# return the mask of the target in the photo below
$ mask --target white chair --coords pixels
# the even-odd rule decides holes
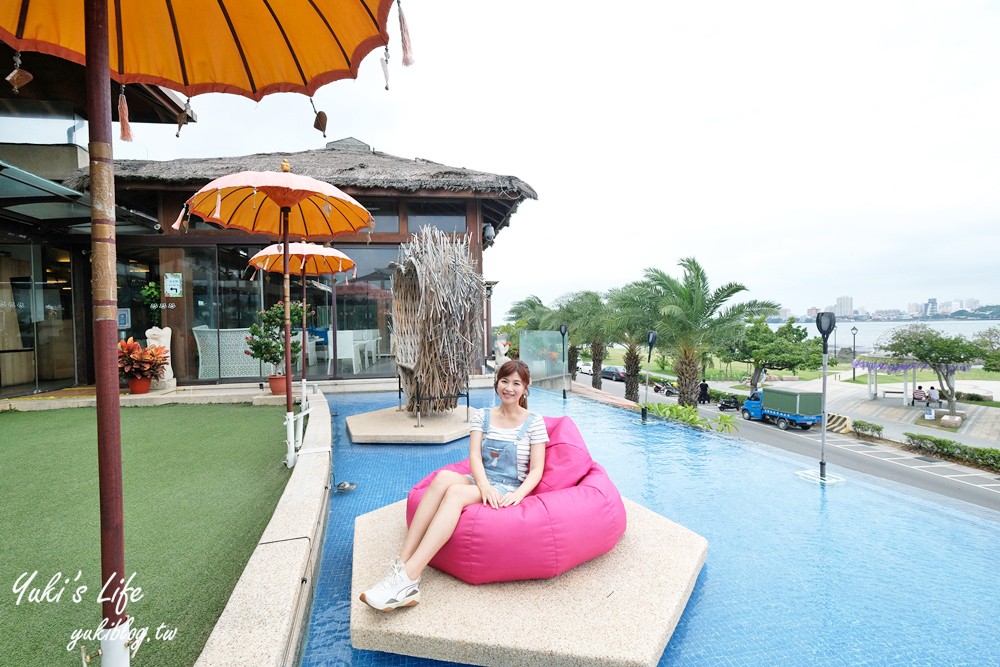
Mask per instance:
[[[270,364],[263,364],[245,353],[249,349],[246,342],[249,332],[249,328],[229,329],[221,329],[210,328],[206,325],[200,325],[192,328],[199,356],[198,379],[209,379],[237,377],[261,377],[277,373],[275,367]]]
[[[337,361],[350,359],[352,363],[353,374],[358,374],[361,365],[360,348],[356,343],[355,338],[355,332],[351,330],[337,331]]]

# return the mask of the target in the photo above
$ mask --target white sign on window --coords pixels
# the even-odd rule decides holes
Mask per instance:
[[[168,297],[178,298],[183,296],[183,284],[182,273],[165,273],[163,279],[164,294]]]

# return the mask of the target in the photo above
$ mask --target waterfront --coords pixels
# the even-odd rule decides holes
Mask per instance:
[[[837,323],[834,335],[830,337],[831,353],[836,349],[852,346],[851,327],[858,327],[857,342],[858,353],[870,352],[874,344],[882,334],[895,328],[900,328],[915,324],[922,324],[948,335],[960,334],[971,340],[978,333],[992,327],[1000,327],[1000,320],[940,320],[918,321],[856,321],[842,320]],[[813,320],[797,320],[796,324],[807,328],[812,338],[819,335]],[[783,325],[780,323],[768,323],[773,330]]]

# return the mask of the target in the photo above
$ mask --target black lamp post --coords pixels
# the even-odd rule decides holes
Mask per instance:
[[[563,356],[564,374],[569,373],[567,358],[567,351],[566,347],[568,328],[564,322],[559,328],[562,337],[563,349]],[[567,399],[566,380],[564,375],[563,401]]]
[[[821,431],[820,479],[825,481],[826,477],[825,444],[826,439],[827,419],[826,403],[827,393],[828,347],[828,340],[831,333],[835,331],[836,325],[836,318],[833,312],[821,312],[816,315],[816,325],[823,340],[823,352],[822,359],[823,363],[821,408],[822,412]]]
[[[855,325],[851,330],[853,340],[852,341],[852,381],[856,380],[856,368],[853,363],[856,359],[856,337],[858,330]]]
[[[657,338],[657,332],[654,330],[650,330],[647,337],[648,349],[647,363],[645,385],[645,394],[644,403],[641,409],[642,420],[643,424],[647,422],[648,412],[647,403],[648,405],[648,394],[651,357],[652,350],[655,345]]]

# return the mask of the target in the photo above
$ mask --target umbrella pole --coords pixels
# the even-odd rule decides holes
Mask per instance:
[[[302,276],[302,349],[302,393],[301,404],[303,411],[307,405],[306,391],[307,393],[307,360],[306,356],[307,346],[307,333],[306,326],[307,322],[306,303],[306,272],[305,257],[303,257]]]
[[[117,301],[114,193],[114,170],[112,140],[108,37],[108,3],[104,0],[86,0],[85,7],[86,79],[92,206],[92,283],[94,352],[95,356],[101,560],[102,583],[115,592],[103,601],[103,617],[108,628],[119,628],[101,640],[103,664],[113,667],[128,667],[130,655],[125,643],[130,622],[126,620],[124,599],[119,582],[125,580],[123,513],[123,485],[121,459],[121,437],[117,361]]]
[[[291,468],[295,465],[294,433],[294,422],[292,390],[293,379],[292,372],[291,328],[290,313],[290,282],[289,259],[289,207],[281,207],[283,250],[283,285],[284,307],[284,335],[285,351],[284,368],[286,379],[285,385],[286,389],[286,467]]]

